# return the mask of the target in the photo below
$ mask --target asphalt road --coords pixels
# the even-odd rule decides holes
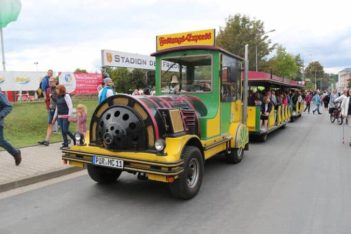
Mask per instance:
[[[140,181],[130,174],[123,174],[118,183],[108,186],[97,185],[85,175],[62,182],[54,183],[34,190],[0,199],[0,234],[19,233],[172,233],[265,233],[269,234],[294,233],[351,233],[351,147],[347,144],[342,145],[342,127],[330,123],[326,114],[318,116],[309,114],[269,136],[267,143],[252,143],[241,164],[235,165],[226,164],[221,156],[206,162],[204,183],[197,197],[189,201],[181,201],[173,199],[164,184]]]

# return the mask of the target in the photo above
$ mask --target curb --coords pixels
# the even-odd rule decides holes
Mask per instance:
[[[58,177],[76,172],[83,170],[84,169],[73,167],[69,167],[67,168],[61,169],[42,174],[27,178],[16,181],[15,181],[0,185],[0,193],[3,192],[11,190],[17,188],[25,186],[43,181],[51,179]]]

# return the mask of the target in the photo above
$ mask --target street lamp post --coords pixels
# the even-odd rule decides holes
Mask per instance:
[[[315,75],[315,90],[317,90],[317,86],[316,77],[316,70],[314,71]]]
[[[256,60],[255,62],[256,72],[258,71],[258,49],[257,44],[256,42],[255,53],[256,57],[255,61]],[[268,34],[269,33],[274,32],[277,30],[273,29],[269,31],[264,33],[262,36],[264,36]],[[263,41],[265,40],[260,40]]]

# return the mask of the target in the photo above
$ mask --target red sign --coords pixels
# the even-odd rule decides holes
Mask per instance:
[[[101,74],[93,73],[74,73],[75,80],[76,84],[75,89],[72,93],[76,95],[98,94],[98,88],[102,83],[102,76]]]

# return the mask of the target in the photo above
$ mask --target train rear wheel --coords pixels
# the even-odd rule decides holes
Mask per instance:
[[[229,152],[231,153],[227,153],[226,156],[227,161],[232,164],[236,164],[241,162],[244,156],[244,149],[240,148],[234,148]]]

